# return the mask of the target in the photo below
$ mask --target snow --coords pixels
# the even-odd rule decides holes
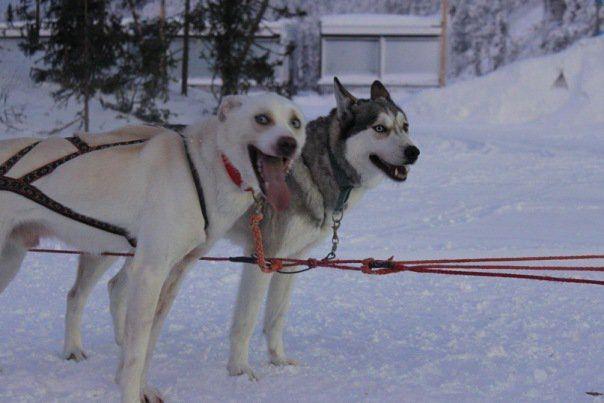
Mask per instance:
[[[472,80],[453,84],[443,90],[428,90],[419,95],[409,109],[419,115],[429,116],[437,120],[501,124],[512,124],[538,121],[553,124],[573,125],[588,122],[604,123],[604,69],[602,65],[604,58],[604,39],[600,38],[581,40],[574,46],[560,53],[526,60],[504,67],[489,75]],[[569,86],[568,90],[556,88],[552,85],[562,71]]]
[[[227,376],[228,330],[241,266],[203,264],[191,270],[168,319],[151,365],[150,381],[164,392],[168,401],[525,401],[580,401],[592,399],[586,392],[604,392],[604,334],[602,290],[597,287],[497,279],[466,278],[405,273],[380,277],[316,269],[299,276],[286,331],[287,352],[303,365],[278,369],[269,365],[259,326],[253,338],[250,362],[262,379],[257,382]],[[604,142],[602,58],[604,38],[586,40],[560,54],[517,63],[485,77],[458,83],[446,89],[395,93],[395,98],[409,114],[412,134],[423,154],[402,186],[386,181],[366,196],[356,208],[346,213],[341,229],[340,257],[374,257],[424,258],[601,252],[604,209]],[[80,364],[61,360],[65,296],[75,277],[75,258],[30,254],[17,278],[0,297],[0,401],[117,401],[119,391],[113,381],[117,360],[105,286],[96,287],[85,312],[83,336],[90,358]],[[67,121],[75,109],[52,108],[47,86],[11,91],[15,103],[26,103],[27,118],[17,136]],[[176,98],[171,105],[184,123],[197,118],[210,103],[199,90],[190,98]],[[310,120],[333,108],[332,95],[306,94],[296,98]],[[93,128],[124,125],[125,121],[94,107]],[[570,86],[568,91],[550,88],[562,67]],[[229,242],[220,242],[211,253],[215,255],[240,254]],[[329,246],[327,240],[314,252],[322,256]]]
[[[533,0],[528,2],[512,12],[509,18],[510,23],[509,32],[511,38],[521,40],[534,33],[534,31],[542,21],[545,13],[543,1],[537,0]]]
[[[440,15],[426,16],[383,14],[356,13],[358,14],[347,14],[325,15],[320,18],[321,23],[325,25],[350,26],[356,26],[360,24],[367,25],[377,25],[385,27],[390,26],[440,26]]]

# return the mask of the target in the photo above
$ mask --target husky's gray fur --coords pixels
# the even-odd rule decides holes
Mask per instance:
[[[336,81],[335,93],[338,107],[332,110],[330,114],[307,123],[307,140],[300,159],[296,162],[288,183],[292,191],[292,203],[287,211],[279,213],[265,207],[262,231],[267,256],[306,257],[316,244],[324,240],[331,232],[331,219],[340,191],[328,153],[328,148],[332,150],[336,162],[345,174],[349,183],[354,187],[347,205],[352,206],[368,188],[376,185],[376,179],[386,176],[376,171],[355,169],[350,161],[349,140],[357,136],[371,136],[370,129],[382,113],[394,116],[400,113],[403,117],[402,125],[408,130],[407,118],[402,111],[391,99],[384,87],[377,81],[372,87],[372,99],[357,100]],[[285,274],[266,274],[249,264],[242,275],[231,331],[231,351],[227,368],[231,375],[247,374],[252,379],[256,378],[248,362],[249,343],[261,303],[268,288],[268,298],[265,315],[264,332],[267,338],[270,361],[276,365],[291,365],[297,363],[285,355],[282,335],[285,316],[289,306],[294,276]],[[247,220],[240,220],[229,235],[244,244],[249,252],[254,251]],[[400,138],[400,148],[414,147],[406,132]],[[400,160],[405,165],[415,162]]]

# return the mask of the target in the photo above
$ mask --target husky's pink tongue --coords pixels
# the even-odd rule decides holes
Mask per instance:
[[[269,203],[278,211],[284,211],[289,207],[290,197],[290,191],[285,181],[286,171],[283,160],[279,158],[260,155],[262,163],[262,175],[264,182],[264,188],[266,192],[266,197]]]

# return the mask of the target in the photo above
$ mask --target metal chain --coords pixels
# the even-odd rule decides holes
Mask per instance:
[[[344,210],[337,210],[332,213],[332,230],[333,230],[331,251],[327,254],[323,260],[332,260],[336,258],[336,253],[339,245],[339,241],[338,230],[340,227],[344,214]]]
[[[254,212],[257,214],[261,214],[262,212],[263,207],[264,199],[261,195],[260,197],[256,192],[252,192],[251,191],[254,202]]]

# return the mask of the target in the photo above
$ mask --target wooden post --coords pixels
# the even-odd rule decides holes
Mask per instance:
[[[446,83],[446,72],[447,50],[447,37],[448,15],[448,0],[441,0],[441,26],[440,49],[439,72],[439,86],[444,87]]]
[[[185,5],[183,27],[184,32],[183,39],[182,69],[181,74],[181,94],[187,97],[188,83],[188,74],[189,52],[189,43],[190,37],[189,33],[190,17],[190,0],[185,0]]]

